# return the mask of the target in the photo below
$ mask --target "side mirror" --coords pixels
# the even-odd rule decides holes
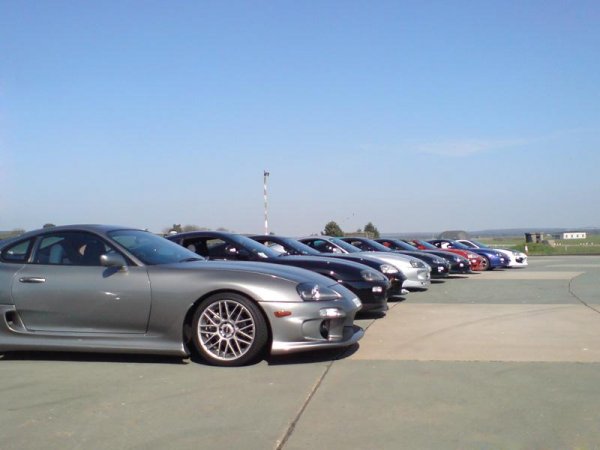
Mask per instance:
[[[126,260],[122,255],[115,253],[109,254],[104,254],[100,256],[100,262],[102,266],[109,267],[114,267],[126,270],[127,264]]]

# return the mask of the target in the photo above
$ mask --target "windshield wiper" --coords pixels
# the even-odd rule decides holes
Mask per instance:
[[[185,258],[177,262],[187,262],[200,261],[204,260],[202,258],[194,257],[188,257],[190,258]]]

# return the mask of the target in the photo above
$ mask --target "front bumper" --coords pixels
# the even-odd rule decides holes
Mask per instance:
[[[509,266],[507,267],[524,267],[528,266],[528,259],[526,255],[524,256],[518,255],[520,256],[514,256],[514,257],[510,259]]]
[[[447,261],[443,264],[435,264],[430,267],[432,267],[431,274],[431,278],[436,278],[436,279],[449,277],[448,276],[450,272],[450,265]]]
[[[495,268],[499,268],[508,267],[510,261],[507,257],[503,256],[498,257],[494,256],[489,256],[491,257],[488,257],[490,264],[490,268],[495,269]]]
[[[407,278],[405,282],[403,283],[403,287],[407,289],[426,289],[431,283],[431,275],[429,269],[417,268],[406,270],[403,269],[403,273],[405,274]]]
[[[386,279],[378,283],[363,281],[359,281],[341,282],[342,285],[354,293],[361,301],[363,306],[360,312],[370,311],[371,312],[384,312],[388,310],[387,299],[389,294],[390,282]]]
[[[355,343],[363,337],[365,331],[353,324],[354,318],[362,306],[357,298],[345,297],[339,300],[332,301],[280,302],[261,302],[261,306],[265,312],[272,332],[271,354],[282,354],[319,349],[346,347]],[[337,316],[322,317],[322,311],[337,311]],[[275,312],[290,311],[289,315],[282,317],[276,317]]]
[[[474,271],[482,271],[486,270],[486,266],[485,266],[482,258],[478,257],[477,259],[473,258],[469,258],[469,259],[471,266],[471,270]]]
[[[390,283],[390,287],[388,290],[388,298],[401,296],[404,284],[406,281],[406,277],[403,273],[399,272],[389,276]]]
[[[471,267],[468,261],[464,261],[466,262],[453,262],[450,268],[450,273],[453,274],[462,274],[471,273]]]

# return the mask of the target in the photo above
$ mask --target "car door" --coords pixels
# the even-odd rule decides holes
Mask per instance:
[[[123,269],[102,266],[99,259],[100,253],[118,252],[100,237],[90,233],[74,231],[45,234],[39,239],[29,261],[16,274],[13,280],[12,295],[15,306],[26,328],[33,331],[100,333],[144,333],[147,328],[151,304],[151,291],[149,278],[145,267],[131,265]],[[94,247],[98,255],[90,255],[90,250]]]

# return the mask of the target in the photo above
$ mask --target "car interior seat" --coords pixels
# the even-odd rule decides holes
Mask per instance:
[[[105,247],[102,243],[97,240],[91,240],[86,243],[84,251],[80,262],[84,265],[100,265],[100,256],[105,253]]]

